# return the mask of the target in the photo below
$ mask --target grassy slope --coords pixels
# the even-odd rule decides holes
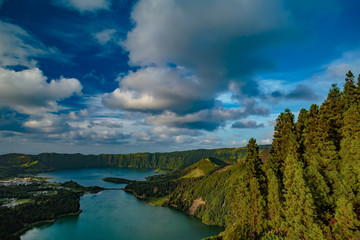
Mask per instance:
[[[227,165],[223,162],[212,159],[202,159],[202,160],[180,171],[174,173],[150,177],[148,182],[138,182],[132,185],[128,185],[127,188],[133,190],[136,194],[144,197],[148,200],[150,204],[165,206],[172,206],[183,212],[188,213],[190,208],[196,199],[201,199],[206,202],[197,208],[194,215],[202,220],[205,224],[212,225],[224,226],[227,213],[228,215],[227,203],[232,186],[236,178],[242,175],[244,171],[244,164],[240,162],[235,164]],[[265,149],[259,153],[265,162],[269,154],[270,149]],[[152,189],[162,189],[155,193]]]

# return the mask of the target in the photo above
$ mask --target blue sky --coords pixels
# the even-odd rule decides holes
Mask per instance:
[[[356,75],[360,73],[360,44],[359,17],[360,2],[351,0],[286,1],[282,0],[135,0],[0,0],[0,153],[20,152],[25,153],[56,152],[95,154],[102,153],[159,152],[203,148],[235,147],[244,146],[251,137],[255,137],[259,144],[271,144],[275,119],[278,114],[288,108],[296,114],[303,108],[308,108],[313,103],[321,104],[333,82],[342,87],[346,72],[351,69]]]

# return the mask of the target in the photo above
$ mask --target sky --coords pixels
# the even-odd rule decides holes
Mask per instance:
[[[258,144],[271,144],[276,117],[288,107],[294,114],[314,103],[322,104],[332,83],[337,83],[339,87],[343,86],[346,72],[352,70],[355,75],[360,74],[360,1],[353,0],[136,0],[0,0],[0,154],[17,152],[34,154],[45,152],[95,154],[106,153],[159,152],[245,146],[250,138],[254,137]]]

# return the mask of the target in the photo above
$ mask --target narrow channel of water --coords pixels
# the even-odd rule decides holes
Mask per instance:
[[[22,240],[61,240],[65,239],[69,240],[90,239],[112,240],[157,240],[161,239],[172,240],[198,240],[205,237],[216,235],[223,230],[222,228],[206,226],[197,219],[193,218],[171,208],[163,207],[156,207],[149,205],[145,202],[137,199],[131,194],[121,191],[114,190],[110,191],[104,191],[97,194],[88,194],[82,197],[80,202],[83,212],[78,216],[71,216],[58,219],[54,224],[46,224],[33,228],[26,232],[21,237]],[[40,174],[37,176],[49,177],[53,177],[52,181],[61,182],[73,180],[84,186],[90,186],[95,185],[105,187],[122,187],[126,186],[102,181],[101,178],[112,176],[136,180],[142,180],[147,176],[155,174],[152,170],[146,169],[138,169],[100,168],[94,169],[64,170]]]

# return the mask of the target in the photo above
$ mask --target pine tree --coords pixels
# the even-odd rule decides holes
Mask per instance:
[[[312,194],[316,208],[316,212],[324,224],[327,225],[332,217],[333,213],[332,208],[334,204],[333,188],[334,182],[338,180],[337,174],[338,162],[339,164],[338,155],[334,143],[330,138],[324,122],[320,118],[319,110],[317,105],[311,105],[309,112],[309,116],[304,131],[304,142],[305,150],[303,156],[304,161],[306,164],[306,168],[305,175],[308,182],[308,186]]]
[[[357,104],[360,105],[360,73],[358,76],[356,90],[356,94]]]
[[[354,80],[355,77],[351,71],[350,71],[346,74],[347,78],[346,76],[344,87],[342,99],[344,108],[345,111],[351,107],[356,101],[356,88]]]
[[[235,181],[231,191],[232,192],[229,196],[229,209],[232,215],[228,218],[228,227],[224,234],[224,239],[234,240],[237,239],[255,239],[259,238],[266,227],[265,224],[266,217],[265,206],[265,201],[261,193],[259,182],[255,176],[246,170],[244,174]]]
[[[224,235],[224,239],[255,239],[259,237],[266,227],[266,203],[264,199],[266,188],[266,179],[262,167],[262,162],[259,156],[259,148],[254,138],[251,138],[248,143],[246,156],[244,160],[244,165],[245,165],[243,174],[236,180],[231,190],[229,201],[229,209],[232,214],[229,218],[228,223],[230,226]]]
[[[291,135],[288,147],[288,154],[285,161],[284,178],[284,195],[285,199],[284,206],[284,213],[286,221],[284,224],[284,229],[286,233],[286,239],[325,239],[322,231],[316,219],[315,212],[315,207],[312,195],[305,179],[303,167],[303,163],[298,158],[296,138],[295,135]]]
[[[281,228],[284,220],[283,211],[282,213],[283,208],[282,201],[281,197],[282,197],[279,181],[276,175],[273,170],[269,168],[266,173],[267,173],[268,188],[267,203],[267,210],[268,224],[270,228],[274,230],[276,234],[282,234],[282,228]]]
[[[320,121],[322,122],[324,130],[328,135],[329,140],[333,141],[337,151],[340,149],[340,142],[342,137],[340,129],[343,123],[342,121],[343,107],[344,103],[342,100],[342,95],[340,90],[335,83],[333,84],[329,91],[327,98],[321,106],[320,108],[319,115]]]
[[[295,131],[297,135],[297,141],[299,145],[298,152],[300,160],[304,161],[303,160],[303,154],[305,150],[304,141],[305,141],[304,132],[306,122],[308,118],[308,111],[305,109],[301,109],[299,114],[298,119],[295,125]]]
[[[360,193],[360,111],[360,107],[355,104],[348,109],[344,115],[344,125],[342,129],[343,138],[341,142],[341,148],[340,153],[341,159],[341,172],[344,177],[347,184],[352,187],[353,192],[357,195],[359,199],[358,201],[360,204],[360,196],[357,194]]]
[[[283,170],[283,166],[285,159],[287,155],[287,151],[290,135],[293,134],[295,125],[294,124],[294,116],[289,109],[286,109],[285,112],[280,114],[276,121],[276,124],[274,130],[274,134],[272,146],[271,155],[267,163],[267,168],[271,167],[274,171],[281,182],[282,180]]]
[[[337,190],[340,194],[336,203],[335,216],[331,224],[333,228],[333,234],[336,239],[357,239],[360,235],[360,222],[355,212],[353,203],[355,198],[354,194],[345,181],[341,181],[339,185]]]
[[[248,171],[256,177],[259,181],[260,186],[262,194],[266,196],[266,179],[265,174],[263,170],[263,164],[260,157],[259,156],[259,148],[254,138],[251,138],[248,143],[247,146],[247,153],[245,157],[244,161],[246,164],[246,171]]]

